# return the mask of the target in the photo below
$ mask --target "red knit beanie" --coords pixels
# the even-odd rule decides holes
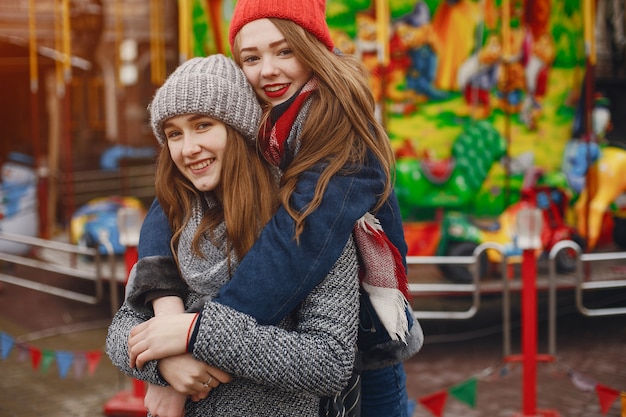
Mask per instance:
[[[252,21],[264,18],[277,18],[290,20],[296,23],[313,35],[331,51],[335,48],[326,21],[325,6],[326,8],[326,0],[238,0],[235,6],[229,30],[229,41],[232,50],[235,37],[243,26]]]

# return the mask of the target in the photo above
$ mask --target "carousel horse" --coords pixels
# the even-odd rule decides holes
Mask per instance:
[[[587,245],[589,249],[594,248],[600,236],[603,218],[606,211],[610,204],[616,200],[622,193],[626,192],[626,150],[616,146],[605,146],[600,152],[591,172],[589,184],[582,189],[578,200],[575,205],[578,233],[587,239]],[[581,157],[575,159],[574,164],[579,172],[587,172],[588,158]]]

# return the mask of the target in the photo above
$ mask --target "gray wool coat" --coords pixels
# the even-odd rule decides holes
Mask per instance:
[[[251,317],[211,300],[229,277],[228,264],[223,245],[216,247],[206,238],[203,245],[203,258],[194,255],[191,249],[191,241],[201,214],[197,210],[181,236],[178,251],[180,270],[190,290],[185,306],[190,309],[202,302],[199,330],[193,351],[194,357],[231,373],[234,377],[232,382],[220,385],[204,400],[197,402],[187,401],[185,417],[221,416],[244,417],[319,416],[320,397],[334,396],[345,386],[352,373],[355,360],[359,305],[358,255],[352,238],[348,241],[342,254],[326,277],[291,314],[277,326],[261,326]],[[157,361],[150,362],[141,370],[129,368],[127,340],[132,327],[152,317],[152,311],[132,309],[126,301],[115,315],[109,328],[106,341],[107,353],[114,365],[131,377],[160,385],[167,385],[157,370]],[[126,291],[133,291],[133,268]],[[225,227],[223,223],[215,232],[218,237],[224,233]],[[237,262],[231,253],[230,267],[235,269]]]

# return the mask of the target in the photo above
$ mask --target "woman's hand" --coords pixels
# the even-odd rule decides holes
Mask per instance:
[[[162,359],[167,357],[186,353],[188,336],[197,316],[195,313],[185,313],[183,314],[176,314],[154,317],[147,321],[138,325],[132,329],[129,338],[129,358],[131,368],[135,367],[142,368],[146,362],[151,360]]]
[[[144,405],[148,411],[152,416],[165,417],[184,417],[184,408],[187,396],[178,392],[169,386],[165,387],[149,383],[144,398]]]
[[[161,360],[158,365],[159,371],[163,377],[178,393],[191,396],[192,400],[197,401],[206,398],[211,390],[215,388],[221,383],[227,383],[232,380],[231,376],[227,373],[221,370],[196,359],[190,354],[184,354],[166,358]]]

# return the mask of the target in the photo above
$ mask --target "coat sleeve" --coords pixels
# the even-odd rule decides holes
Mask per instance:
[[[152,294],[157,296],[170,295],[178,296],[185,301],[189,293],[189,289],[186,283],[181,278],[177,267],[173,257],[169,256],[150,256],[139,259],[130,271],[125,290],[125,301],[134,309],[142,313],[152,315],[153,311],[147,297]]]
[[[262,384],[269,384],[285,390],[309,392],[319,396],[334,395],[344,387],[353,371],[358,325],[358,274],[356,252],[352,238],[325,279],[315,287],[287,321],[293,320],[293,326],[285,328],[275,326],[261,325],[251,317],[224,305],[210,301],[206,303],[201,316],[197,338],[192,352],[196,358],[210,363],[235,375]]]
[[[119,369],[126,374],[136,379],[159,385],[168,385],[161,377],[157,369],[157,361],[151,361],[145,364],[141,370],[136,368],[131,369],[129,363],[128,343],[130,331],[137,325],[151,318],[151,316],[143,314],[131,308],[125,301],[113,318],[108,330],[106,338],[106,352],[112,363]]]

